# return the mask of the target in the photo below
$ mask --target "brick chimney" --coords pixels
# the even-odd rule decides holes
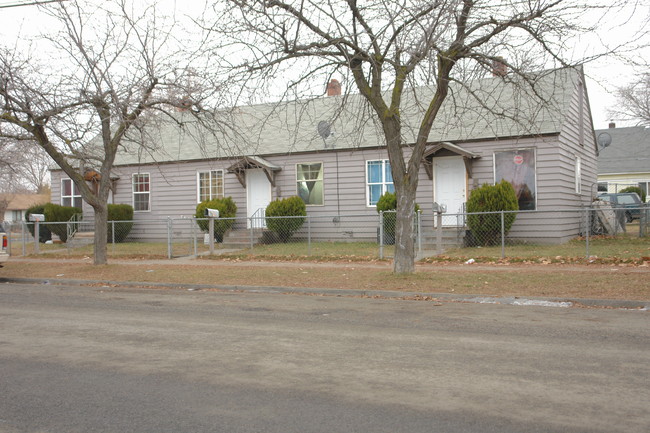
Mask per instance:
[[[492,60],[492,72],[493,76],[498,77],[502,77],[508,74],[508,68],[503,58],[502,57],[498,57]]]
[[[336,96],[341,95],[341,85],[339,81],[335,79],[330,79],[332,80],[328,83],[326,88],[327,92],[327,96]]]
[[[616,128],[616,123],[612,122],[609,123],[609,128],[612,129]]]

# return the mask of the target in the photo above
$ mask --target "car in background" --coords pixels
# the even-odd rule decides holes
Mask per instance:
[[[598,199],[600,200],[609,202],[614,209],[625,211],[624,212],[626,222],[632,222],[633,219],[640,219],[641,213],[641,209],[644,205],[637,193],[603,193],[598,195]]]
[[[8,248],[8,235],[5,231],[1,223],[0,226],[0,239],[1,243],[0,252],[0,267],[2,267],[2,264],[8,260],[9,259]]]

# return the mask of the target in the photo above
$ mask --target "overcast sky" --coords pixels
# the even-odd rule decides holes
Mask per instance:
[[[599,59],[584,66],[587,77],[587,88],[590,100],[593,119],[595,129],[606,129],[610,120],[608,109],[616,104],[615,90],[617,86],[621,86],[627,84],[634,79],[635,70],[612,57]],[[635,10],[629,9],[613,16],[608,16],[601,20],[602,27],[598,34],[585,35],[576,45],[583,44],[592,48],[600,44],[601,40],[611,46],[623,44],[638,38],[640,28],[648,29],[650,17],[650,5],[646,5]],[[37,7],[29,6],[12,8],[0,8],[0,35],[7,44],[16,39],[17,35],[33,34],[47,26],[47,21]],[[159,0],[158,4],[174,9],[176,0]],[[646,61],[650,60],[650,48],[636,55]],[[25,2],[29,0],[0,0],[0,6],[8,3]],[[188,4],[194,4],[194,0],[187,0],[182,2],[186,8]],[[624,122],[617,121],[617,126],[627,126]],[[196,1],[197,6],[202,5],[203,1]],[[629,4],[636,3],[630,0]],[[650,2],[643,0],[645,4]]]

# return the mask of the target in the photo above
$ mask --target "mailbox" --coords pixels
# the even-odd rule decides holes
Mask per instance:
[[[434,202],[432,208],[433,206],[433,212],[436,213],[444,213],[448,210],[447,209],[446,205],[442,204],[438,204],[437,202]]]
[[[32,222],[44,222],[45,220],[45,215],[43,214],[30,214],[29,219]]]
[[[206,208],[204,212],[204,216],[210,218],[219,218],[219,210],[217,209],[212,209]]]

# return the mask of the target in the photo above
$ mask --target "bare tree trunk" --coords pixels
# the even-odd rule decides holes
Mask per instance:
[[[411,182],[407,182],[402,185],[399,192],[396,188],[397,204],[395,248],[394,263],[394,273],[413,273],[415,269],[415,246],[413,236],[413,227],[416,189]]]
[[[108,211],[106,201],[97,203],[97,205],[93,206],[94,212],[94,265],[107,264],[107,238],[108,234],[107,229],[107,223]]]

